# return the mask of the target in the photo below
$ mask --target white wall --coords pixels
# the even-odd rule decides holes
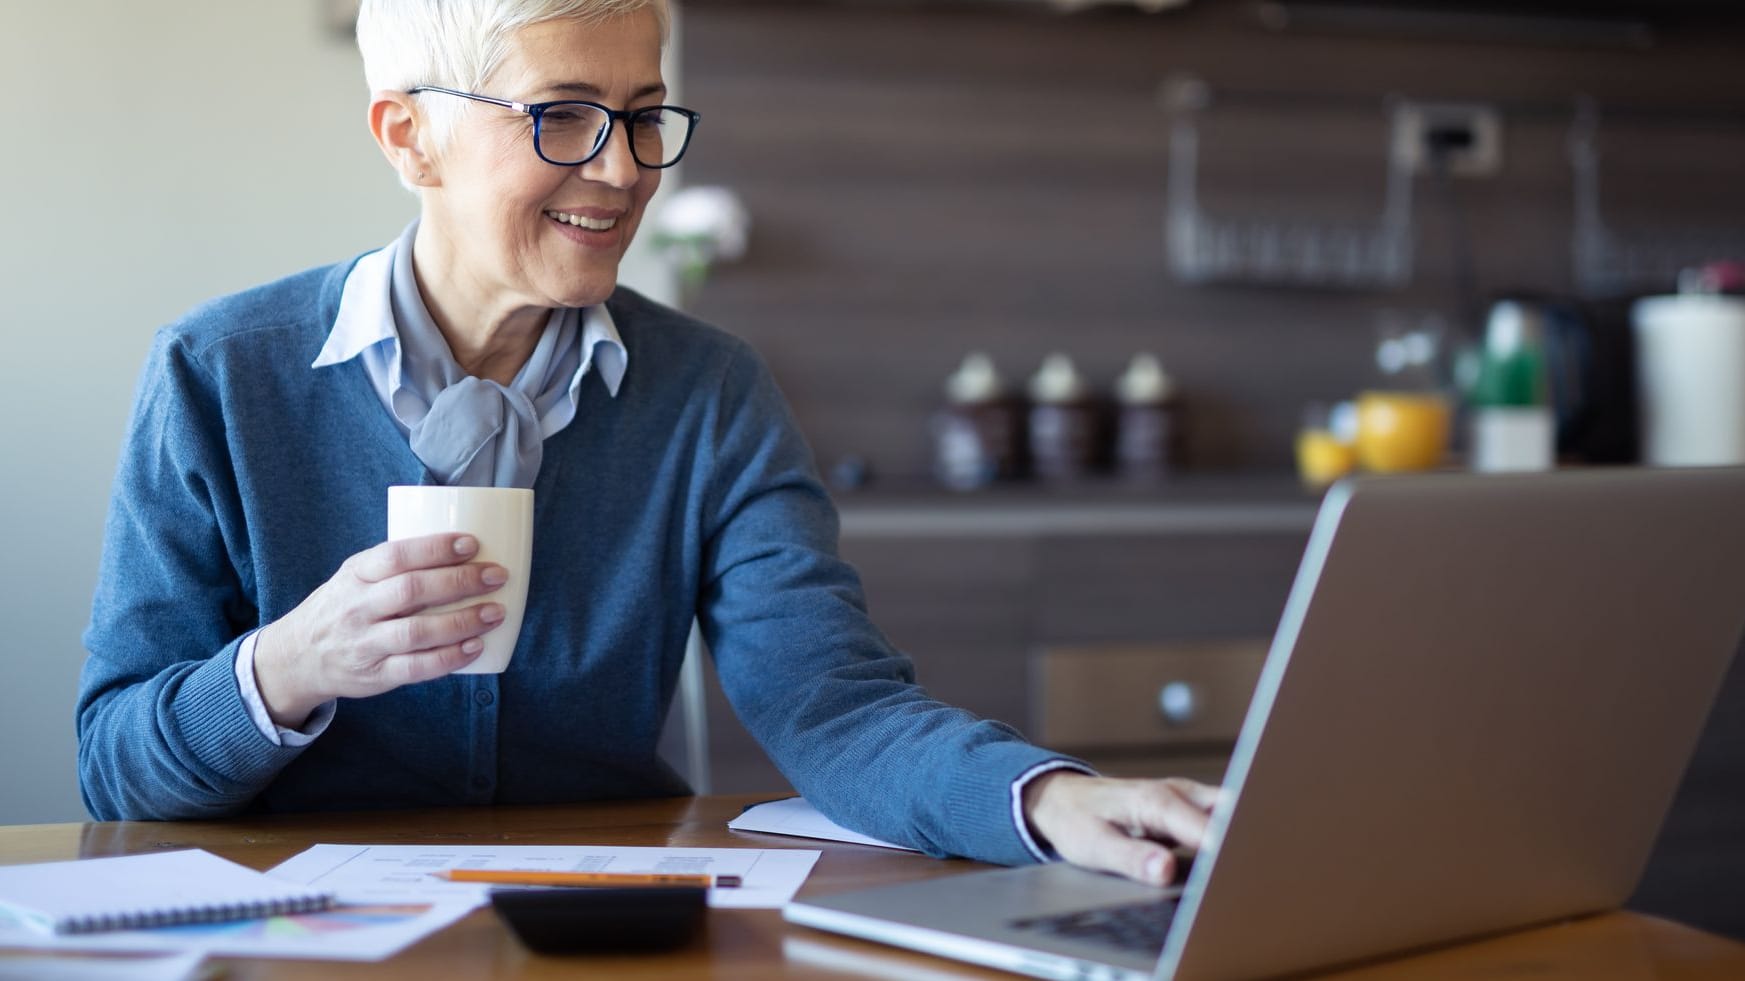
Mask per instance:
[[[385,244],[415,213],[415,202],[393,179],[364,126],[366,95],[356,46],[321,23],[327,0],[180,0],[172,5],[109,0],[62,4],[6,0],[0,37],[0,543],[5,572],[0,593],[0,824],[80,820],[72,709],[110,482],[137,372],[153,330],[200,300]],[[659,297],[671,297],[671,280],[659,263],[643,253],[627,264],[624,279]]]

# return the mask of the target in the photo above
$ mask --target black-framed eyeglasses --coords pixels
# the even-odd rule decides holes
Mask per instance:
[[[683,156],[702,114],[678,106],[660,105],[619,111],[590,101],[564,100],[528,104],[435,86],[417,86],[407,90],[408,94],[435,92],[500,106],[532,117],[534,150],[542,160],[557,166],[579,166],[594,158],[609,142],[615,121],[624,123],[633,157],[641,167],[660,170],[675,165]]]

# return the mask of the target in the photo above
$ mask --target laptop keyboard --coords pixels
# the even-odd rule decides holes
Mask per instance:
[[[1011,921],[1010,926],[1020,930],[1035,931],[1069,939],[1106,944],[1120,949],[1155,954],[1162,950],[1166,934],[1178,904],[1178,899],[1170,898]]]

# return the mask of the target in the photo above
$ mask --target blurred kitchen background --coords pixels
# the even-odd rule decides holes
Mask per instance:
[[[690,156],[658,200],[624,279],[750,340],[772,365],[839,498],[845,555],[862,569],[873,614],[937,694],[1120,773],[1219,775],[1313,518],[1318,492],[1296,470],[1306,410],[1336,429],[1341,405],[1370,390],[1452,392],[1447,466],[1469,460],[1464,371],[1501,321],[1528,324],[1553,385],[1540,394],[1558,460],[1571,466],[1644,460],[1634,301],[1684,289],[1737,315],[1731,262],[1745,258],[1745,23],[1732,3],[1691,0],[1280,0],[936,0],[692,0],[668,60],[677,100],[705,114]],[[18,4],[0,41],[0,115],[10,131],[0,185],[0,310],[4,310],[5,540],[20,547],[4,592],[8,681],[0,693],[0,822],[77,820],[71,706],[110,477],[137,369],[153,329],[202,299],[386,243],[414,212],[367,138],[359,61],[332,3],[142,5],[99,0],[74,8]],[[1638,900],[1643,907],[1745,937],[1745,673],[1734,671]],[[1656,381],[1655,398],[1698,388],[1705,452],[1745,454],[1745,321],[1708,328],[1695,383]],[[716,792],[776,792],[786,786],[710,689],[707,759],[683,759],[696,782]],[[660,213],[679,186],[724,188],[700,224],[731,215],[724,239]]]
[[[684,54],[687,95],[707,116],[685,180],[733,190],[753,228],[743,258],[714,265],[689,308],[751,340],[772,364],[838,493],[846,555],[862,569],[873,614],[935,692],[1119,773],[1181,772],[1217,778],[1306,538],[1316,495],[1299,484],[1292,461],[1305,410],[1374,389],[1459,388],[1459,363],[1516,298],[1545,335],[1557,456],[1568,465],[1642,459],[1631,310],[1636,297],[1675,292],[1680,271],[1745,257],[1745,27],[1733,4],[1588,0],[1304,2],[1073,3],[765,2],[692,3]],[[1115,424],[1115,383],[1137,353],[1153,354],[1171,383],[1164,467],[1118,466],[1107,431],[1099,474],[1043,480],[1033,452],[1027,478],[961,464],[1009,435],[950,406],[946,380],[975,351],[987,355],[1024,423],[1026,386],[1050,353],[1064,353]],[[1645,906],[1745,934],[1745,674],[1735,671],[1640,897]],[[1711,462],[1744,461],[1745,316],[1737,305],[1688,382],[1722,447]],[[782,786],[715,694],[710,706],[715,790]],[[1417,337],[1435,348],[1416,378],[1385,352]],[[1464,425],[1452,426],[1456,466],[1468,450]]]

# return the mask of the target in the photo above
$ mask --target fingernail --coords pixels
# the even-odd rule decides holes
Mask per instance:
[[[481,578],[484,584],[494,586],[504,584],[507,579],[507,570],[498,566],[490,566],[482,571]]]
[[[481,607],[479,614],[481,620],[488,623],[496,623],[502,621],[505,615],[505,610],[501,605],[495,604],[487,604]]]
[[[476,552],[478,548],[478,541],[474,536],[463,536],[454,539],[453,548],[454,552],[458,555],[470,555]]]
[[[1144,877],[1146,881],[1161,885],[1166,885],[1168,881],[1165,874],[1165,870],[1167,859],[1167,855],[1159,853],[1153,855],[1147,859],[1144,870]]]
[[[484,646],[482,640],[475,638],[462,641],[461,648],[462,653],[469,656],[473,656],[482,652]]]

